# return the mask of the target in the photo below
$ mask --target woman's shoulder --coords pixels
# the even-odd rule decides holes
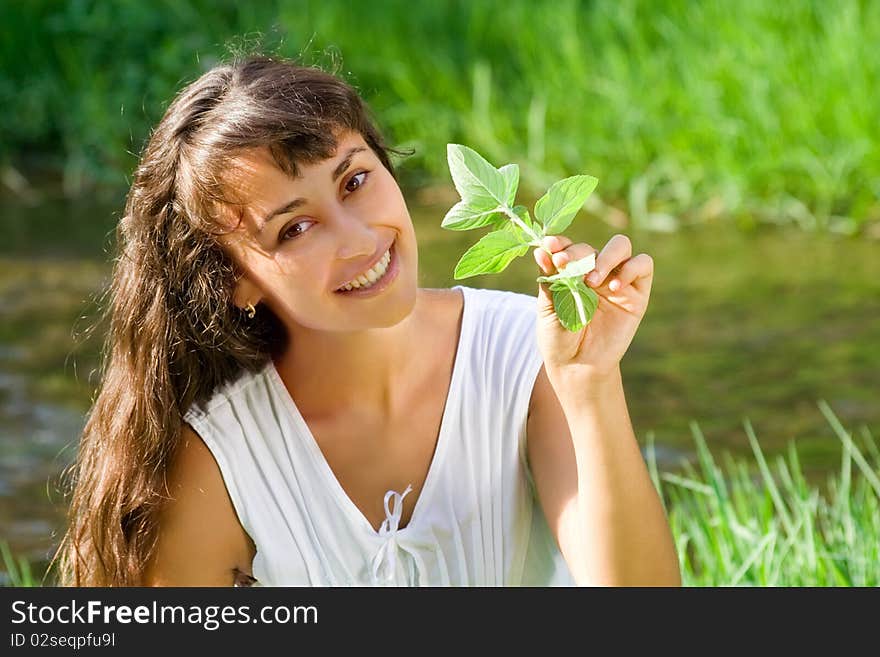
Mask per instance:
[[[196,432],[188,424],[182,423],[178,445],[171,460],[167,482],[168,494],[159,516],[159,538],[156,551],[145,570],[145,582],[149,585],[232,585],[237,571],[249,573],[254,551],[253,544],[241,525],[228,494],[219,468],[212,454]]]
[[[461,307],[463,300],[463,291],[460,292],[457,288],[420,288],[419,290],[423,301],[435,308],[441,307],[449,310],[453,310],[457,307]]]
[[[426,307],[431,309],[425,316],[431,318],[430,324],[444,327],[444,331],[459,334],[469,350],[487,357],[494,354],[504,358],[537,350],[535,334],[537,299],[526,294],[504,290],[475,288],[456,286],[455,288],[425,290]]]
[[[467,301],[473,314],[479,323],[490,326],[504,327],[505,333],[527,333],[533,329],[536,315],[537,303],[536,297],[518,292],[497,289],[463,288]]]
[[[271,361],[267,360],[267,362],[253,370],[242,368],[233,376],[224,382],[214,387],[212,391],[203,398],[194,401],[185,411],[183,415],[183,421],[196,426],[204,419],[216,414],[225,406],[233,405],[236,400],[243,396],[248,396],[254,394],[252,388],[268,374]]]
[[[430,316],[434,318],[443,318],[442,325],[450,329],[458,324],[462,338],[469,352],[485,366],[495,363],[500,368],[505,368],[511,361],[532,367],[533,361],[540,362],[536,339],[535,325],[537,314],[537,298],[526,294],[504,290],[474,288],[456,285],[456,288],[424,290],[427,299],[433,299],[433,307]]]
[[[443,308],[452,313],[461,312],[463,305],[468,304],[488,312],[509,311],[516,313],[532,311],[536,310],[536,297],[518,292],[488,288],[476,288],[465,286],[456,286],[452,288],[425,288],[421,290],[427,302],[436,308]]]

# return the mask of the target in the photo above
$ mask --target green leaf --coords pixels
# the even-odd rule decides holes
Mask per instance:
[[[510,169],[505,175],[489,163],[480,155],[466,146],[455,144],[447,144],[447,157],[451,175],[455,186],[462,199],[476,209],[485,210],[507,204],[510,183],[514,176]],[[518,184],[518,169],[515,176]]]
[[[550,284],[550,291],[552,296],[555,312],[562,326],[568,330],[574,332],[580,331],[590,322],[595,311],[598,306],[598,296],[595,291],[587,287],[581,278],[568,278],[555,281]]]
[[[594,253],[586,257],[576,261],[570,262],[556,273],[550,276],[541,276],[537,278],[538,282],[552,282],[564,279],[582,277],[595,269],[596,258],[596,254]]]
[[[506,184],[506,190],[505,194],[506,204],[511,207],[514,206],[516,194],[518,189],[519,179],[519,168],[517,164],[510,164],[500,167],[499,171],[502,175]]]
[[[564,179],[553,184],[545,195],[538,200],[535,206],[535,217],[544,227],[544,235],[556,235],[562,233],[570,224],[596,186],[598,181],[595,177],[586,175],[579,175]]]
[[[441,227],[447,229],[460,231],[469,230],[482,227],[488,225],[497,224],[501,221],[505,221],[506,217],[502,214],[499,216],[498,208],[494,207],[490,209],[482,209],[472,206],[468,201],[460,201],[449,210],[441,223]]]
[[[529,245],[523,243],[521,239],[511,231],[505,230],[499,230],[487,234],[469,249],[462,257],[455,267],[454,278],[457,280],[481,274],[502,272],[514,258],[524,255],[528,251]]]

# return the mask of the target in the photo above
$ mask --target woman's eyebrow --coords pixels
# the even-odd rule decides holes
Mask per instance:
[[[258,232],[261,233],[273,219],[279,216],[293,211],[305,203],[307,200],[301,197],[295,199],[276,209],[269,213],[264,219],[260,227]]]
[[[265,229],[269,222],[278,216],[291,212],[307,202],[305,198],[299,197],[272,211],[266,215],[259,229],[260,234]],[[362,146],[356,146],[349,149],[345,154],[344,158],[334,170],[332,175],[334,182],[343,174],[350,165],[353,156],[358,153],[368,150]]]
[[[336,181],[345,171],[349,166],[353,157],[357,153],[368,150],[362,146],[356,146],[348,150],[344,158],[336,168],[333,173],[333,180]]]

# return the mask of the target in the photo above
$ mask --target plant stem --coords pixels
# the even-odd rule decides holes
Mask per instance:
[[[532,240],[529,244],[532,246],[539,247],[552,257],[552,252],[541,244],[542,237],[527,226],[513,210],[505,204],[499,208],[512,222],[523,230]]]
[[[574,299],[575,303],[581,323],[585,326],[587,324],[587,320],[583,301],[578,291],[574,285],[568,283],[568,286]],[[565,279],[569,281],[573,279]]]

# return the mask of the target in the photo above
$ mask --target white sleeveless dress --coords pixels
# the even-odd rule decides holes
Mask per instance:
[[[241,524],[258,549],[251,568],[259,586],[571,586],[575,584],[538,503],[526,457],[526,422],[532,387],[542,364],[535,336],[536,298],[522,294],[455,286],[465,296],[461,332],[437,444],[425,483],[408,525],[399,529],[401,500],[410,490],[390,491],[384,496],[386,518],[378,533],[351,500],[335,477],[271,360],[258,374],[248,373],[218,388],[206,403],[192,406],[183,418],[211,449]]]

